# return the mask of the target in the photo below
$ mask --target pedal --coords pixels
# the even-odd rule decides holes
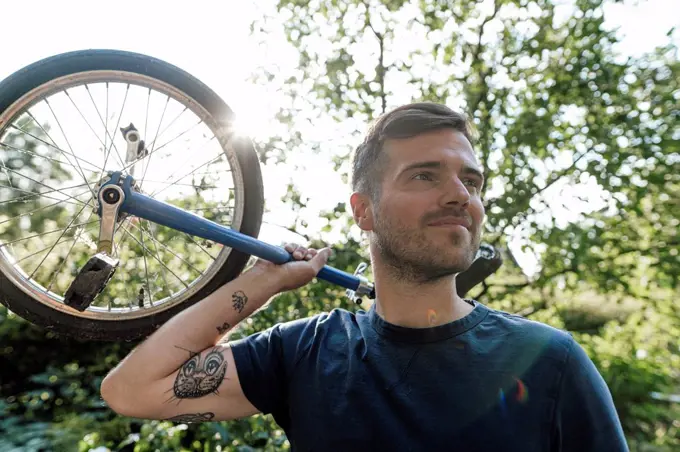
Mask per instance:
[[[481,244],[478,251],[475,259],[469,268],[456,276],[456,289],[457,293],[462,299],[472,288],[481,283],[488,277],[495,273],[501,266],[503,262],[501,254],[493,246],[486,244]]]
[[[66,292],[65,297],[65,304],[81,312],[87,309],[92,302],[104,289],[116,270],[119,260],[111,257],[104,253],[99,253],[90,258],[73,281]]]
[[[131,122],[128,127],[120,128],[120,131],[123,135],[127,144],[125,163],[128,164],[132,163],[128,170],[130,175],[134,176],[136,164],[134,163],[142,158],[147,156],[149,152],[143,140],[140,140],[140,136],[139,132]]]

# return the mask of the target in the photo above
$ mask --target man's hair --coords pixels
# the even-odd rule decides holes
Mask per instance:
[[[352,161],[351,180],[352,190],[370,195],[374,202],[380,198],[380,187],[383,175],[384,158],[382,150],[386,140],[410,138],[431,131],[448,128],[461,132],[473,145],[473,132],[472,125],[465,116],[443,105],[429,102],[420,102],[401,106],[383,115],[370,127],[364,140],[355,150]]]

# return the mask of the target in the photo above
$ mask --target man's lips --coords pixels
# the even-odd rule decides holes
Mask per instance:
[[[430,226],[438,226],[455,225],[459,225],[464,227],[468,229],[472,226],[471,222],[468,218],[462,217],[445,217],[429,223]]]

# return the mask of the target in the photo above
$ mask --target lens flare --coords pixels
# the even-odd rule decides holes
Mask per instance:
[[[499,389],[499,404],[501,408],[501,411],[504,415],[507,414],[506,407],[506,403],[504,391],[501,389]]]
[[[515,379],[516,383],[517,381],[518,388],[516,396],[516,400],[522,403],[526,402],[528,399],[528,391],[525,384],[520,379],[516,378]]]
[[[428,309],[428,317],[429,323],[430,325],[434,325],[436,323],[437,317],[436,311],[432,309]]]

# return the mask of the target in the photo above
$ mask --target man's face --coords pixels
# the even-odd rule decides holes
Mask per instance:
[[[397,270],[404,277],[426,282],[462,272],[472,264],[480,243],[482,222],[485,214],[480,194],[484,180],[470,143],[462,133],[449,129],[442,129],[407,139],[387,140],[383,150],[387,158],[383,175],[380,198],[374,209],[372,239],[381,256],[381,260]]]

